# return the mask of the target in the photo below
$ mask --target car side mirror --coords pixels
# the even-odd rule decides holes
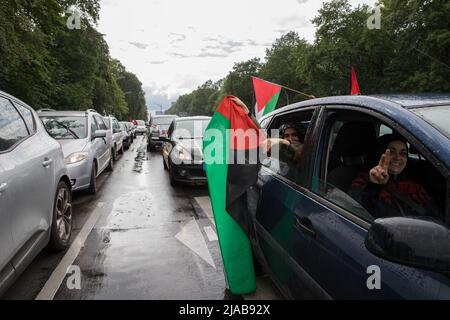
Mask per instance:
[[[375,255],[384,259],[401,264],[409,266],[432,270],[433,271],[446,273],[450,272],[450,230],[430,217],[396,217],[390,218],[377,219],[373,222],[365,242],[367,249]]]
[[[106,130],[97,130],[94,132],[93,139],[101,138],[105,138],[106,136]]]
[[[120,133],[123,131],[120,129],[115,128],[113,131],[113,133]]]

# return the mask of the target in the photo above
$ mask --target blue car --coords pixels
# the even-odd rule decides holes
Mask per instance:
[[[450,299],[450,173],[450,95],[435,95],[346,96],[315,99],[291,105],[275,111],[260,120],[262,126],[270,134],[289,124],[297,127],[303,148],[294,162],[283,159],[283,152],[274,153],[263,162],[256,184],[249,189],[247,194],[251,217],[250,235],[256,263],[262,266],[287,299]],[[409,177],[424,189],[435,205],[433,210],[423,211],[419,214],[408,206],[397,216],[375,215],[350,192],[361,173],[368,172],[372,166],[370,161],[376,142],[386,134],[398,134],[406,140],[408,148],[406,171]],[[401,196],[387,189],[385,194],[399,204]]]

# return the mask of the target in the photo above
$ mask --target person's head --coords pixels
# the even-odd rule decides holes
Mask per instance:
[[[401,174],[404,170],[407,164],[408,156],[408,146],[406,140],[398,134],[390,134],[382,136],[378,140],[378,148],[377,146],[378,159],[380,159],[381,155],[388,150],[390,151],[390,160],[388,172],[395,175]]]
[[[284,125],[280,128],[280,137],[291,142],[292,143],[296,142],[300,142],[300,136],[297,128],[292,124],[289,123]]]

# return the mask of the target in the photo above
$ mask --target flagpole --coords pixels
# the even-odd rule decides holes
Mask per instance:
[[[261,81],[272,84],[272,85],[276,85],[286,89],[297,93],[307,97],[311,99],[315,99],[316,97],[313,95],[307,94],[297,90],[295,90],[286,86],[276,84],[272,82],[259,78],[258,77],[252,76],[252,78],[255,78],[260,80]]]
[[[313,95],[307,94],[297,90],[292,89],[288,87],[281,85],[279,85],[283,88],[294,92],[300,94],[309,98],[310,99],[314,99],[317,98]]]

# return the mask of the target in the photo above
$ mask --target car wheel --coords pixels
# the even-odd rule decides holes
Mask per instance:
[[[167,164],[166,163],[164,159],[164,157],[162,157],[163,164],[164,170],[168,170]]]
[[[92,166],[91,172],[90,183],[88,190],[88,193],[92,194],[96,194],[97,192],[97,179],[96,175],[97,171],[96,164],[95,161]]]
[[[111,172],[114,171],[114,161],[112,152],[114,151],[111,151],[111,153],[109,163],[106,170]]]
[[[68,246],[72,231],[72,202],[71,192],[68,186],[64,181],[60,181],[57,189],[54,202],[53,217],[51,228],[51,232],[50,239],[48,246],[50,250],[55,251],[61,251],[65,250]]]
[[[169,173],[170,181],[171,186],[177,186],[178,184],[179,183],[175,180],[174,173],[172,166],[170,165],[168,168]]]
[[[119,154],[123,154],[124,152],[124,145],[122,142],[122,145],[120,149],[119,150]]]

